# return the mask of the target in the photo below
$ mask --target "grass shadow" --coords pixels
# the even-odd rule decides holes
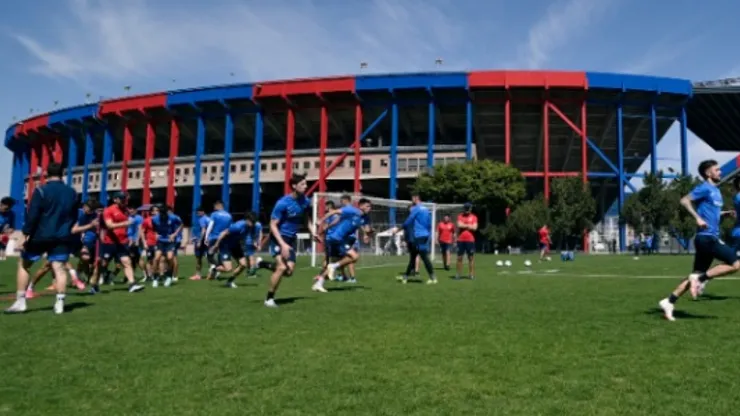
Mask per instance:
[[[674,311],[674,317],[677,319],[688,319],[705,320],[703,319],[714,320],[719,318],[717,316],[709,315],[699,315],[677,310],[678,311]],[[647,311],[643,313],[646,315],[652,315],[663,316],[663,310],[659,308],[652,308]]]
[[[700,300],[715,301],[721,301],[733,299],[740,299],[739,297],[733,296],[711,295],[713,294],[704,294],[699,297]]]
[[[71,312],[78,309],[83,309],[93,305],[92,303],[84,302],[75,302],[66,304],[64,309],[65,313],[67,312]],[[47,307],[30,310],[27,312],[31,313],[45,311],[52,311],[54,306],[49,306]]]
[[[342,292],[346,291],[365,290],[370,290],[372,289],[361,285],[355,285],[353,286],[343,286],[327,288],[327,291],[332,292]]]

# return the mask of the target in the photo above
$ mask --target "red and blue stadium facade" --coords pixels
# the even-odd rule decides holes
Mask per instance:
[[[106,173],[114,161],[114,145],[122,148],[114,163],[120,163],[122,191],[128,188],[127,170],[132,163],[143,163],[145,173],[150,171],[156,148],[164,147],[169,165],[165,198],[167,204],[183,207],[176,190],[174,167],[181,157],[193,158],[197,173],[206,154],[217,154],[223,158],[223,180],[219,196],[228,205],[233,199],[229,182],[231,156],[239,140],[235,140],[235,117],[249,117],[251,157],[258,167],[268,145],[281,144],[285,162],[285,179],[293,173],[293,158],[301,144],[296,135],[296,115],[304,110],[318,113],[319,177],[310,190],[325,191],[333,171],[346,156],[354,159],[354,192],[363,191],[359,160],[367,137],[380,127],[390,140],[387,148],[389,167],[387,191],[374,193],[387,198],[399,198],[398,155],[403,146],[399,136],[420,136],[413,131],[403,134],[403,111],[416,111],[412,117],[427,119],[405,128],[426,127],[427,167],[433,167],[439,140],[454,140],[465,152],[465,159],[482,158],[497,160],[519,167],[534,191],[549,197],[551,178],[580,176],[603,201],[604,213],[615,199],[621,208],[632,178],[643,176],[637,170],[649,154],[651,172],[658,171],[657,144],[674,121],[680,122],[680,174],[690,174],[687,151],[687,112],[694,93],[689,80],[646,76],[591,72],[535,71],[479,71],[471,72],[371,75],[277,81],[198,88],[111,99],[36,116],[8,128],[4,145],[13,152],[11,196],[21,201],[41,179],[31,174],[45,168],[52,160],[66,164],[68,181],[72,182],[72,170],[83,170],[82,198],[88,198],[88,171],[96,164],[102,173],[99,200],[106,204],[110,191]],[[329,132],[329,113],[339,110],[352,113],[351,145],[332,146]],[[210,120],[223,120],[223,149],[207,150],[206,123]],[[194,152],[183,152],[180,145],[184,123],[193,123]],[[280,114],[281,138],[266,140],[266,118]],[[186,208],[192,212],[202,203],[200,174],[194,176],[192,199]],[[251,186],[251,209],[260,212],[261,186]],[[140,203],[151,203],[149,183],[145,179]],[[155,123],[169,125],[165,138],[156,129]],[[23,222],[24,204],[16,204],[18,222]],[[260,169],[255,170],[252,184],[260,184]],[[626,235],[622,226],[620,244],[624,250]],[[102,149],[98,157],[94,149]]]

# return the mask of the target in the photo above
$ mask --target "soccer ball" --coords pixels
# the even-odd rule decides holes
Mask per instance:
[[[512,266],[512,262],[510,260],[506,260],[504,264],[505,264],[506,267],[510,267]]]
[[[496,263],[497,268],[498,267],[502,267],[503,266],[503,262],[500,260],[499,259]]]
[[[530,260],[526,260],[525,259],[524,264],[526,267],[531,267],[532,264]]]

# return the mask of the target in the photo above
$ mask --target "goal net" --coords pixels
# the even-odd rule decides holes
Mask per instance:
[[[408,263],[406,240],[402,230],[393,235],[392,230],[396,226],[400,228],[407,217],[412,201],[408,200],[397,200],[357,195],[350,195],[353,205],[361,198],[366,198],[371,201],[370,224],[374,231],[373,236],[366,236],[363,231],[358,231],[356,249],[361,255],[356,267],[362,268],[394,266],[404,266]],[[422,204],[430,210],[432,217],[432,234],[430,240],[432,249],[430,255],[432,261],[441,260],[440,251],[436,233],[437,225],[445,215],[450,215],[454,219],[463,209],[462,204],[439,204],[426,202]],[[340,207],[340,200],[343,194],[337,193],[315,193],[312,199],[314,224],[318,223],[325,214],[325,205],[328,201],[332,201],[336,207]],[[321,267],[325,259],[325,251],[323,245],[313,241],[311,251],[311,267]]]

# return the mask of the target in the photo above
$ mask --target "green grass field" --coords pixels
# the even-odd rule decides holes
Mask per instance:
[[[699,303],[684,299],[677,304],[677,323],[664,321],[656,305],[690,268],[690,257],[668,256],[648,258],[580,256],[574,263],[553,262],[534,265],[532,274],[523,274],[523,257],[513,257],[514,267],[504,270],[493,265],[499,257],[480,257],[476,281],[453,281],[442,271],[439,285],[399,284],[394,279],[399,267],[360,269],[358,286],[329,282],[330,294],[310,292],[312,271],[304,268],[283,283],[280,310],[264,308],[267,273],[256,279],[241,278],[239,290],[224,289],[216,282],[182,282],[171,288],[147,289],[141,294],[128,294],[122,286],[108,287],[97,297],[70,291],[67,302],[70,312],[58,317],[52,314],[53,295],[30,300],[28,314],[0,317],[0,414],[25,415],[415,415],[732,415],[737,411],[740,362],[737,338],[740,326],[740,281],[713,281]],[[0,290],[7,308],[14,291],[15,260],[0,264]],[[192,259],[183,259],[183,275],[192,271]]]

